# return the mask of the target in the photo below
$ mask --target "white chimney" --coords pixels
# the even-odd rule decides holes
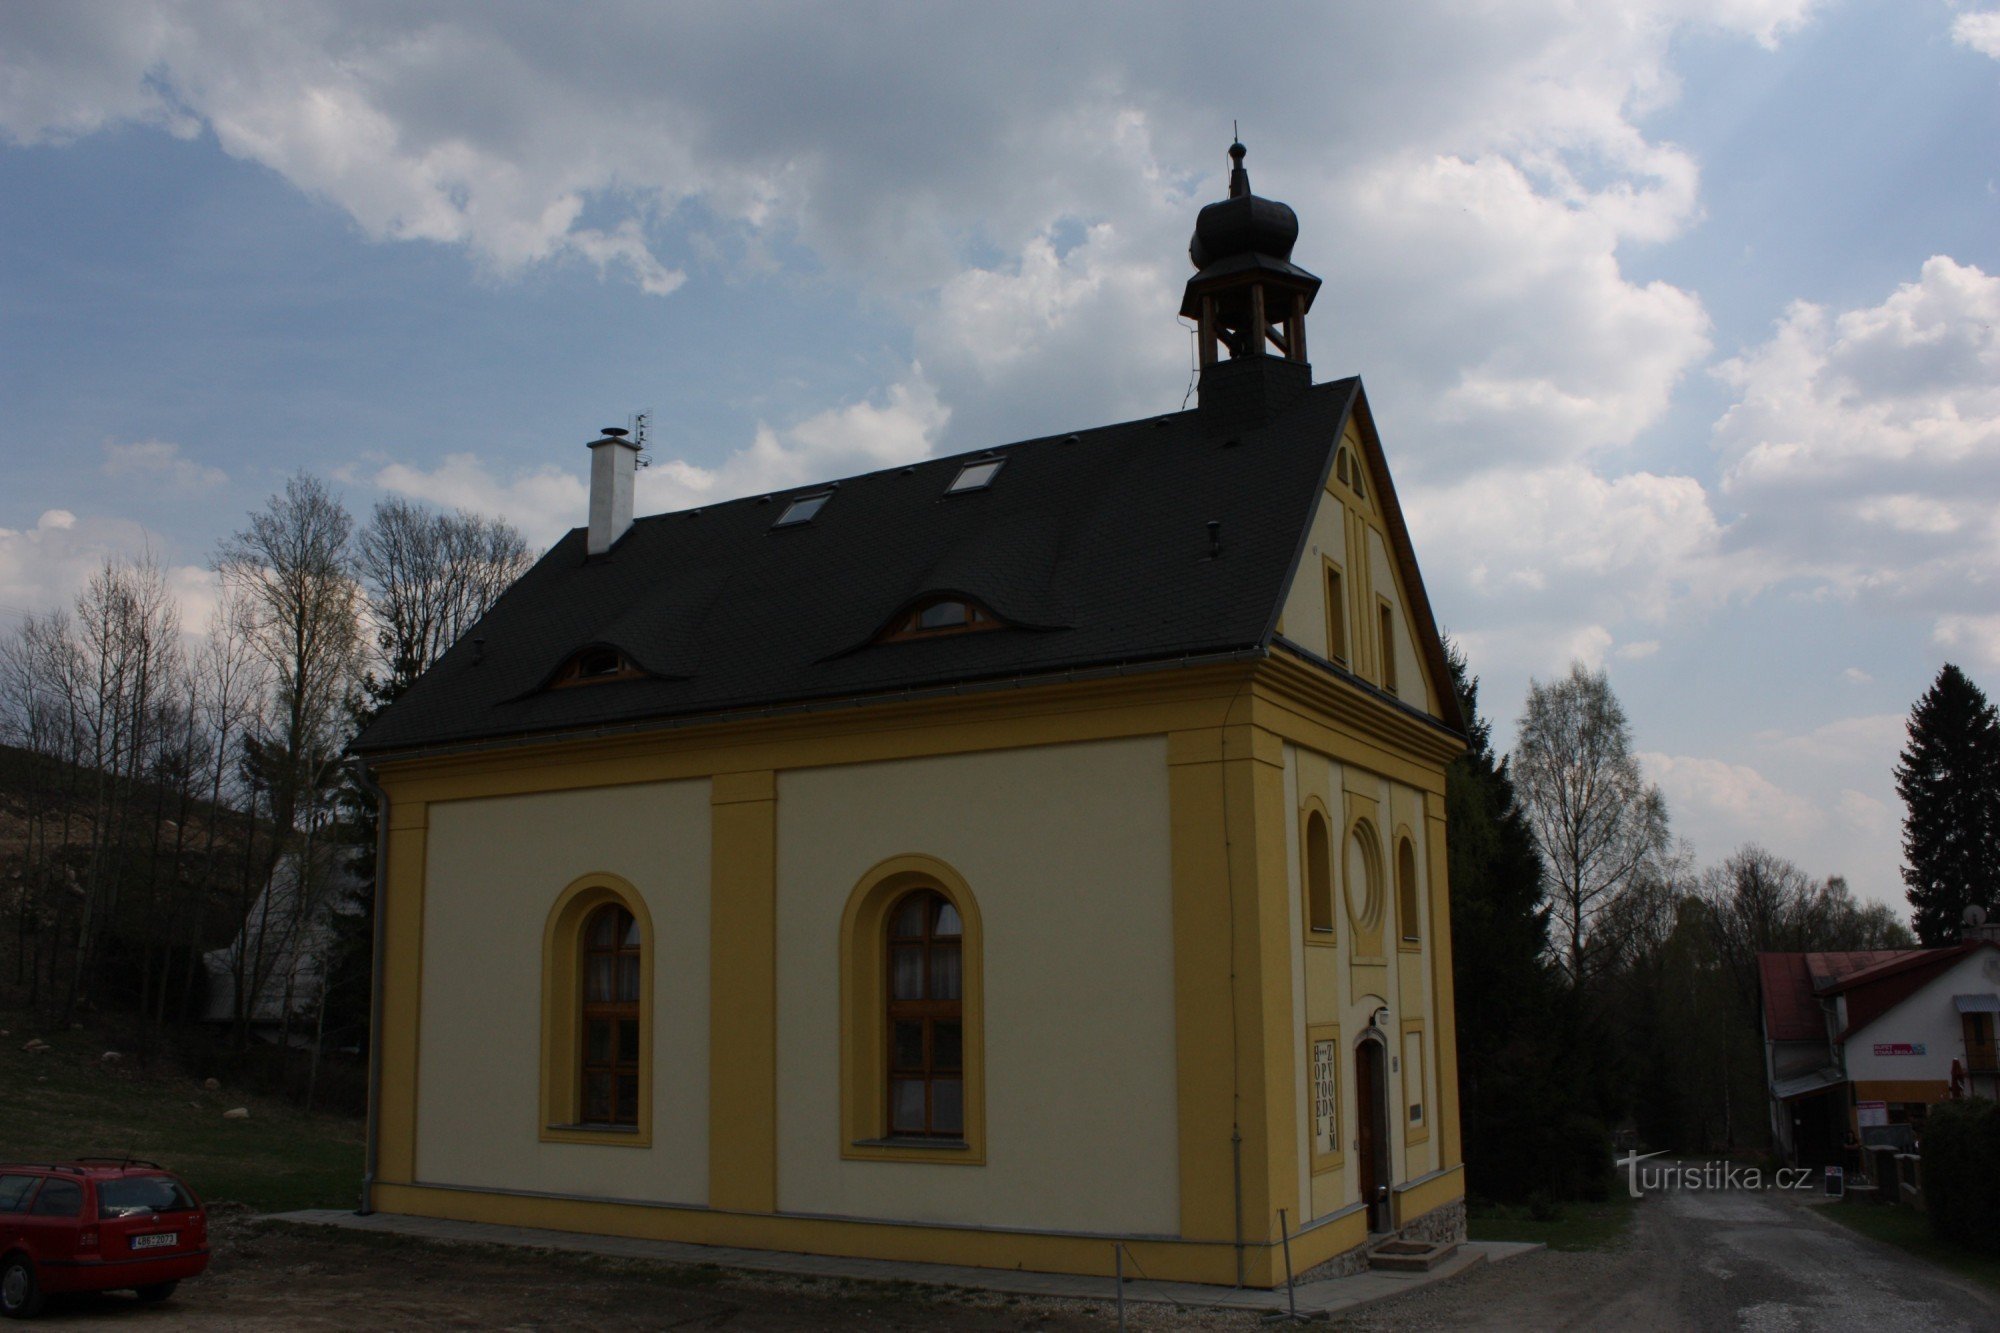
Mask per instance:
[[[622,428],[606,427],[601,438],[590,443],[591,463],[587,552],[593,556],[605,554],[632,526],[636,464],[641,445],[627,437],[629,432]]]

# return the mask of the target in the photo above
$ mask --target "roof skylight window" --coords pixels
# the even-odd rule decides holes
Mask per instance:
[[[794,498],[786,507],[772,526],[776,528],[804,523],[813,518],[831,496],[831,490]]]
[[[954,494],[987,488],[1004,463],[1004,459],[973,460],[964,464],[947,489],[947,494]]]

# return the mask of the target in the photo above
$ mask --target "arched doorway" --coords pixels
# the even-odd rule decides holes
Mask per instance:
[[[1360,1196],[1368,1211],[1368,1230],[1374,1234],[1392,1229],[1387,1189],[1392,1183],[1385,1048],[1378,1034],[1372,1030],[1358,1041],[1355,1051],[1355,1084],[1357,1092],[1357,1150]]]

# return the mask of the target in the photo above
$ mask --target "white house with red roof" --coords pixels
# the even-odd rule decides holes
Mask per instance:
[[[1793,1164],[1817,1166],[1841,1162],[1843,1143],[1870,1126],[1908,1124],[1919,1134],[1929,1106],[1952,1097],[2000,1095],[2000,1055],[1996,1055],[1995,1028],[2000,1006],[2000,934],[1981,923],[1959,945],[1925,949],[1759,954],[1762,1012],[1774,1150]]]

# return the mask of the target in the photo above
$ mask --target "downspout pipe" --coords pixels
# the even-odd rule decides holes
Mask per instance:
[[[385,895],[389,826],[389,800],[385,791],[375,782],[365,761],[356,757],[351,767],[358,784],[374,798],[377,822],[376,851],[374,871],[370,1009],[368,1036],[368,1078],[366,1108],[365,1152],[358,1216],[373,1214],[373,1195],[379,1161],[379,1108],[381,1092],[382,1049],[382,1018],[385,980],[383,963],[386,926]]]

